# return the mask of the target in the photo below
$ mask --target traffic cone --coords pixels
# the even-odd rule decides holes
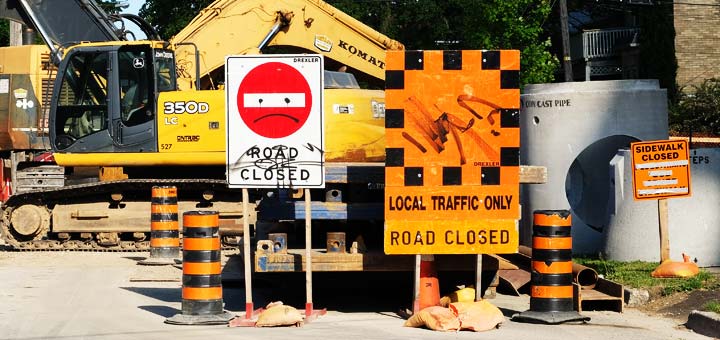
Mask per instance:
[[[440,305],[440,295],[439,282],[435,268],[434,257],[433,255],[421,255],[419,282],[419,289],[416,303],[415,304],[414,312],[417,312],[427,307]]]
[[[2,191],[0,194],[0,199],[4,202],[8,200],[11,195],[11,183],[9,178],[6,178],[3,186]]]

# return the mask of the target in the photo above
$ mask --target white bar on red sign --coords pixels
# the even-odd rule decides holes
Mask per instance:
[[[266,108],[277,107],[283,108],[290,107],[305,107],[305,93],[244,93],[244,107]]]

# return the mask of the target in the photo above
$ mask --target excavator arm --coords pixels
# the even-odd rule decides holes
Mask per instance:
[[[203,10],[181,31],[169,40],[176,46],[176,55],[178,66],[178,82],[181,89],[193,88],[199,74],[202,89],[216,88],[218,79],[222,79],[225,57],[232,54],[255,54],[270,46],[286,46],[296,53],[300,50],[309,53],[318,53],[333,61],[325,64],[341,67],[346,66],[379,82],[385,79],[385,51],[404,49],[403,45],[320,0],[280,0],[276,1],[254,0],[217,0]],[[196,70],[195,51],[199,51],[198,66]]]

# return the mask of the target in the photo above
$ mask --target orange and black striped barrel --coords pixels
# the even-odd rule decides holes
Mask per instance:
[[[571,217],[569,210],[539,210],[534,212],[532,255],[532,269],[530,311],[539,312],[570,312],[574,310],[573,303],[573,295]]]
[[[183,264],[182,297],[182,315],[200,315],[223,314],[223,306],[221,276],[221,257],[219,231],[219,214],[215,211],[192,211],[183,213]]]
[[[175,186],[155,186],[152,188],[151,209],[151,225],[150,258],[169,258],[173,259],[179,257],[180,248],[178,218],[178,209],[177,190]]]

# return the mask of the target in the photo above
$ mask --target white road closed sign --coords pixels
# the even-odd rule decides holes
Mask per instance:
[[[293,188],[324,188],[324,151],[323,88],[323,59],[321,55],[257,55],[253,56],[229,56],[226,60],[227,171],[227,179],[229,187],[244,188],[276,187]]]

